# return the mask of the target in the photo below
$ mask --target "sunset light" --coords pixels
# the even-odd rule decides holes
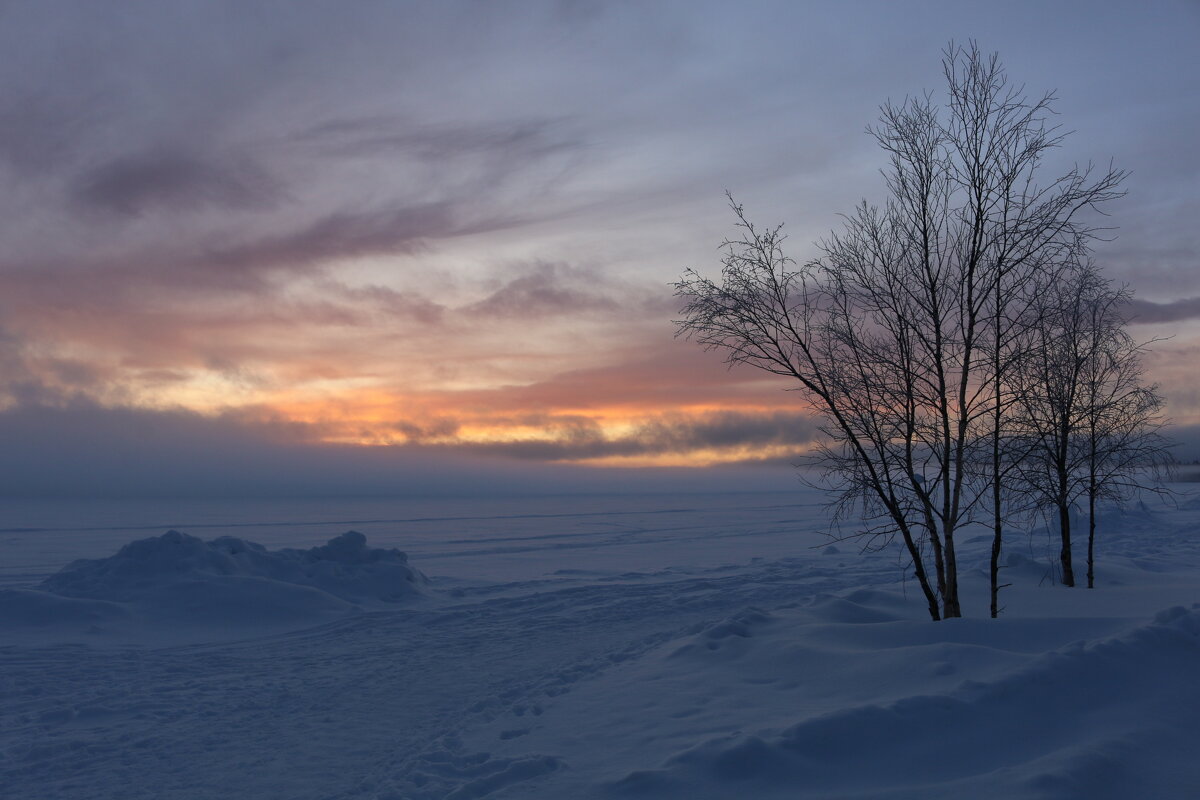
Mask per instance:
[[[1200,795],[1200,0],[0,0],[0,747],[0,800],[1159,800]]]

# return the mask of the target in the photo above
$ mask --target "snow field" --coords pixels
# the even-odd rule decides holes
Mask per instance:
[[[645,502],[636,512],[465,522],[461,537],[413,535],[408,570],[432,576],[401,602],[336,595],[329,585],[291,585],[328,596],[346,608],[295,604],[287,615],[264,614],[242,625],[215,624],[204,604],[243,580],[285,584],[287,569],[216,569],[192,565],[168,578],[150,568],[139,596],[91,588],[91,600],[16,587],[0,607],[7,642],[0,649],[0,796],[28,798],[433,798],[1188,797],[1198,792],[1200,624],[1200,503],[1111,514],[1101,532],[1097,590],[1066,589],[1052,583],[1045,533],[1009,543],[1005,616],[986,620],[986,536],[964,543],[967,618],[931,624],[894,548],[860,555],[852,542],[827,546],[817,498],[801,495],[794,505],[746,495],[734,503],[677,497]],[[160,605],[165,589],[200,580],[208,589],[181,606]],[[97,586],[97,568],[87,578],[50,580],[48,586]],[[228,609],[253,608],[261,595],[230,599]],[[148,595],[160,606],[156,618],[142,604]],[[489,561],[496,561],[496,579],[483,579]]]

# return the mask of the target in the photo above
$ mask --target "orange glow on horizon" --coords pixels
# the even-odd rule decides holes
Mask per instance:
[[[664,408],[626,402],[603,407],[562,407],[533,412],[503,407],[512,403],[498,402],[496,410],[481,409],[478,402],[458,403],[454,392],[404,395],[379,388],[365,388],[343,394],[281,395],[263,397],[260,402],[223,409],[250,421],[269,423],[280,437],[314,443],[374,447],[415,445],[483,451],[536,450],[538,460],[615,468],[632,467],[702,467],[735,462],[787,459],[805,450],[805,445],[792,442],[712,444],[693,432],[728,418],[753,419],[762,415],[803,413],[796,405],[728,404],[701,402]]]

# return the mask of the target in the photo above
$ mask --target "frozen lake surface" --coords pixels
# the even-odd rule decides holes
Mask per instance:
[[[228,535],[256,541],[270,548],[315,546],[351,528],[366,534],[373,546],[401,548],[428,574],[489,581],[539,578],[545,568],[600,567],[597,559],[621,571],[664,567],[681,558],[690,565],[721,562],[740,550],[757,557],[804,549],[786,535],[828,530],[820,494],[798,492],[656,495],[599,495],[424,499],[386,498],[298,500],[176,501],[1,501],[0,542],[5,557],[0,565],[0,586],[33,585],[74,559],[106,557],[129,541],[175,529],[207,539]],[[731,549],[721,543],[730,536],[742,540]],[[823,536],[803,540],[807,545],[824,543]],[[772,553],[756,552],[768,546]]]
[[[853,542],[832,543],[822,496],[799,489],[788,493],[357,501],[9,504],[0,523],[0,796],[26,798],[449,798],[1186,797],[1200,792],[1197,670],[1200,666],[1200,506],[1195,500],[1107,514],[1099,536],[1097,590],[1066,589],[1052,582],[1052,544],[1043,530],[1009,543],[1005,613],[999,621],[986,619],[986,536],[965,531],[962,555],[967,619],[930,623],[897,547],[861,555]],[[76,558],[106,559],[130,541],[159,535],[169,528],[207,540],[230,535],[275,549],[316,547],[351,528],[364,533],[369,548],[400,548],[428,582],[403,603],[355,602],[271,579],[284,573],[187,574],[188,602],[162,603],[164,589],[186,585],[177,577],[127,572],[157,592],[153,607],[134,596],[71,601],[37,589],[41,582]],[[334,564],[339,576],[358,574],[353,560]]]

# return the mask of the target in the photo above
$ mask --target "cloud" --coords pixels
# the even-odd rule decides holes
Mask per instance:
[[[664,287],[611,277],[598,269],[534,262],[515,277],[504,278],[517,267],[501,263],[499,276],[472,285],[459,278],[456,294],[484,298],[456,305],[431,294],[448,281],[441,270],[428,269],[411,289],[365,282],[319,261],[306,263],[290,260],[391,245],[418,248],[421,233],[451,231],[454,226],[435,209],[349,221],[337,220],[285,237],[227,246],[210,257],[230,265],[218,270],[206,262],[182,260],[170,271],[136,259],[73,272],[68,279],[52,270],[28,269],[0,273],[7,329],[30,343],[29,363],[48,385],[60,385],[52,362],[86,357],[93,364],[98,398],[122,384],[133,394],[151,396],[205,373],[220,380],[294,382],[297,395],[308,381],[357,380],[357,386],[401,395],[424,394],[428,404],[499,403],[508,410],[507,389],[495,395],[488,389],[436,393],[436,384],[450,382],[496,388],[513,383],[512,392],[528,399],[555,386],[540,387],[549,377],[527,383],[528,376],[564,375],[560,395],[581,384],[596,398],[610,397],[630,386],[619,370],[588,377],[565,372],[606,358],[606,351],[621,348],[633,368],[671,341],[667,317],[673,301]],[[698,355],[692,347],[672,347],[672,353],[644,371],[656,386]],[[240,390],[219,402],[246,402],[246,392]],[[711,373],[719,381],[722,368],[710,358]],[[405,263],[420,265],[425,254],[421,250]]]
[[[573,269],[562,264],[540,263],[527,273],[511,279],[485,298],[466,307],[464,311],[469,314],[506,318],[524,318],[579,314],[587,312],[615,312],[623,306],[629,307],[631,298],[627,296],[620,299],[609,294],[627,287],[614,287],[599,274],[580,269]],[[641,308],[645,303],[636,301],[631,304]]]
[[[637,4],[533,3],[514,8],[474,3],[302,5],[288,10],[237,3],[237,25],[221,3],[143,4],[135,14],[112,14],[101,3],[7,5],[0,40],[12,68],[0,77],[0,168],[8,182],[0,204],[0,319],[16,345],[0,345],[0,381],[23,408],[81,402],[212,409],[233,406],[292,414],[289,442],[333,435],[403,442],[457,441],[486,429],[509,460],[631,458],[692,448],[795,447],[801,410],[782,380],[724,366],[689,342],[672,342],[670,282],[683,264],[717,265],[716,243],[730,228],[722,188],[788,223],[799,249],[835,222],[831,214],[878,192],[879,153],[859,133],[880,100],[938,84],[936,53],[955,29],[988,29],[1019,80],[1062,87],[1068,125],[1136,176],[1117,219],[1126,232],[1103,252],[1173,298],[1194,296],[1196,105],[1177,102],[1189,72],[1188,31],[1177,8],[1121,25],[1121,9],[1051,16],[1033,33],[1015,16],[970,9],[950,15],[878,5],[875,22],[850,42],[839,10],[766,9],[770,25],[732,4],[705,3],[690,14]],[[1134,304],[1142,322],[1200,318],[1193,300]],[[1151,376],[1194,392],[1186,353],[1172,364],[1154,361]],[[1156,58],[1109,59],[1115,43],[1128,54],[1153,51]],[[1062,42],[1090,56],[1063,63]],[[244,436],[268,423],[242,419]],[[1073,141],[1067,158],[1092,158]],[[745,418],[705,417],[721,407]]]
[[[279,269],[305,271],[315,265],[334,260],[385,254],[412,253],[430,239],[446,237],[473,230],[473,226],[462,225],[455,218],[452,204],[443,202],[417,204],[375,211],[331,213],[283,234],[263,237],[231,245],[215,246],[193,256],[193,265],[247,271]]]
[[[347,157],[408,156],[421,159],[442,161],[481,156],[498,161],[529,160],[541,159],[557,153],[579,150],[584,146],[581,141],[565,134],[566,120],[542,119],[500,120],[438,124],[395,116],[377,116],[336,119],[321,123],[294,135],[295,141],[312,147],[321,153]]]
[[[542,465],[463,451],[415,446],[369,447],[321,445],[288,440],[295,432],[284,426],[227,416],[207,417],[184,411],[145,411],[103,408],[84,402],[58,407],[29,407],[0,413],[0,496],[72,498],[83,497],[190,497],[455,496],[473,496],[583,492],[718,491],[788,489],[795,481],[787,469],[735,470],[634,469],[614,471],[567,465]]]
[[[497,411],[544,411],[554,409],[669,408],[722,405],[778,406],[791,402],[782,390],[793,387],[787,380],[743,367],[728,370],[719,354],[704,351],[690,342],[672,339],[670,325],[660,321],[634,340],[610,343],[610,353],[615,363],[576,369],[566,369],[539,381],[487,390],[464,390],[445,397],[445,402],[461,408],[485,408]]]
[[[1168,323],[1200,318],[1200,297],[1191,297],[1163,303],[1136,298],[1131,301],[1129,309],[1129,319],[1132,324]]]
[[[757,460],[763,456],[755,455],[790,448],[798,455],[819,436],[818,426],[813,417],[805,413],[780,411],[760,413],[731,411],[724,411],[692,416],[679,414],[659,416],[637,423],[629,433],[618,436],[608,436],[593,422],[570,421],[556,432],[553,418],[547,420],[546,428],[553,438],[479,443],[464,442],[460,447],[465,451],[486,453],[524,460],[585,462],[589,460],[669,455],[687,455],[695,452],[731,449],[737,451],[736,460]]]
[[[447,306],[437,302],[416,291],[402,291],[383,286],[370,284],[354,286],[332,279],[324,279],[317,282],[317,288],[326,301],[319,309],[310,308],[304,311],[304,318],[315,324],[377,324],[379,315],[394,320],[412,320],[424,326],[436,326],[442,322],[448,310]]]
[[[279,426],[251,424],[233,417],[206,417],[183,411],[152,412],[129,409],[107,409],[79,402],[60,407],[29,407],[0,413],[0,433],[7,445],[0,453],[0,492],[13,496],[231,496],[327,494],[403,494],[452,491],[456,482],[472,475],[472,467],[449,455],[389,452],[376,448],[327,447],[286,441]]]
[[[89,170],[76,181],[73,200],[79,207],[122,216],[136,216],[159,211],[190,211],[210,206],[238,211],[272,206],[281,198],[281,187],[259,164],[246,157],[215,157],[167,149],[126,155]]]

